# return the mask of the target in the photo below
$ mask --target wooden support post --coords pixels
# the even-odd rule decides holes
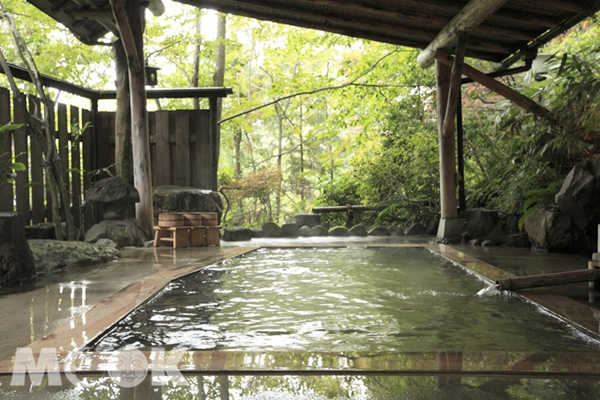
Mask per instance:
[[[437,105],[438,119],[438,130],[440,165],[440,184],[441,218],[437,236],[440,238],[446,238],[452,236],[456,228],[457,222],[456,184],[455,173],[455,145],[454,134],[444,136],[444,122],[448,101],[451,69],[446,65],[436,60]]]
[[[218,189],[218,170],[220,146],[219,129],[218,130],[217,97],[209,97],[209,132],[210,156],[209,165],[210,163],[209,189],[215,191]]]
[[[466,200],[464,180],[464,134],[462,112],[462,104],[460,101],[458,105],[456,120],[457,118],[457,163],[458,173],[457,177],[458,195],[458,209],[462,214],[466,209]]]
[[[128,60],[132,127],[132,142],[134,185],[139,192],[140,200],[136,205],[136,216],[142,226],[149,234],[153,230],[152,182],[150,166],[150,158],[146,103],[145,72],[141,62],[144,58],[143,43],[144,9],[139,0],[128,0],[125,9],[121,0],[110,0],[119,29]]]
[[[596,279],[598,280],[589,281],[588,285],[589,289],[588,294],[589,303],[595,303],[595,300],[598,295],[600,295],[600,280]],[[596,269],[600,268],[600,262],[596,261],[589,261],[588,264],[588,269]]]
[[[461,85],[462,69],[466,48],[466,40],[467,34],[460,32],[457,46],[456,57],[453,62],[451,74],[449,91],[446,109],[443,120],[442,133],[443,136],[453,136],[455,131],[455,122],[458,105],[461,101]]]

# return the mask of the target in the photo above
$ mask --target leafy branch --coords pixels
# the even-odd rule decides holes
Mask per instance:
[[[337,90],[352,86],[364,86],[364,84],[355,83],[360,79],[374,70],[383,60],[399,51],[399,49],[395,49],[380,58],[367,69],[350,81],[339,85],[323,87],[308,91],[302,91],[280,97],[276,99],[233,115],[222,119],[218,123],[220,124],[229,121],[238,117],[246,115],[259,110],[292,98],[302,96],[310,95],[326,91]]]

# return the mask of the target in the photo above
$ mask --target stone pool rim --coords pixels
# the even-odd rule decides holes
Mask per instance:
[[[291,374],[364,375],[368,374],[435,375],[445,374],[533,377],[560,377],[597,378],[600,373],[600,353],[580,352],[547,353],[533,352],[453,352],[435,351],[422,353],[393,353],[394,357],[409,360],[410,368],[404,367],[399,363],[389,359],[390,353],[352,353],[360,360],[371,360],[367,367],[356,366],[340,368],[324,368],[317,365],[291,365],[286,362],[263,364],[257,363],[251,360],[282,357],[293,352],[186,351],[186,358],[195,361],[177,365],[183,374],[199,373],[258,374]],[[108,297],[87,311],[87,322],[83,323],[80,316],[42,337],[30,343],[27,347],[37,360],[43,348],[56,348],[60,371],[88,374],[104,373],[115,368],[114,354],[110,352],[92,352],[80,351],[90,342],[108,330],[141,304],[159,292],[171,281],[190,274],[215,263],[263,248],[284,248],[321,247],[325,248],[354,247],[378,248],[389,247],[411,247],[426,248],[444,257],[490,284],[499,278],[513,276],[507,272],[468,255],[447,245],[439,244],[341,244],[318,244],[314,243],[285,245],[275,243],[271,245],[228,247],[203,249],[194,253],[185,249],[174,250],[167,248],[153,249],[157,264],[165,258],[165,265],[155,273],[140,279]],[[538,289],[519,293],[519,297],[534,303],[552,315],[567,322],[593,339],[600,339],[598,332],[598,321],[594,317],[594,309],[576,301],[549,291]],[[22,370],[23,366],[15,365],[15,354],[0,361],[0,376]],[[459,353],[462,361],[440,367],[439,358],[441,353]],[[173,261],[176,252],[196,259],[180,265]],[[465,365],[464,359],[485,359],[485,364]],[[301,352],[342,359],[348,356],[338,354]],[[80,360],[79,366],[66,365],[66,360]],[[539,362],[527,361],[537,359],[546,360]]]

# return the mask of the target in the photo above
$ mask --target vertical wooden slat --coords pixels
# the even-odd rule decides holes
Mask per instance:
[[[105,112],[99,112],[96,116],[95,143],[96,143],[96,161],[97,165],[96,168],[100,169],[109,167],[111,164],[111,158],[110,151],[111,153],[110,140],[110,133],[114,131],[114,125],[110,126],[111,113]],[[100,178],[108,177],[103,175]]]
[[[67,106],[64,104],[58,104],[58,121],[59,155],[63,172],[63,179],[66,187],[70,189],[69,157],[70,149],[69,142],[68,123]]]
[[[6,177],[2,177],[2,182],[0,182],[0,212],[14,212],[14,200],[13,185],[6,181]],[[10,114],[10,92],[4,88],[0,88],[0,127],[12,121]],[[12,136],[11,132],[4,132],[3,134],[5,147],[0,149],[0,169],[2,169],[10,163],[13,155],[12,146]]]
[[[25,118],[24,111],[21,105],[17,103],[15,98],[14,117],[15,123],[24,125],[15,131],[13,136],[15,156],[16,161],[23,163],[26,167],[24,171],[18,171],[16,181],[16,206],[17,212],[21,215],[24,225],[30,225],[30,217],[29,212],[30,208],[29,191],[29,171],[28,152],[27,129],[25,125]],[[25,98],[23,95],[21,104],[25,104]]]
[[[41,145],[33,130],[33,127],[29,127],[28,131],[30,144],[30,174],[31,194],[32,224],[43,223],[45,218],[43,170],[42,166],[43,160]],[[30,114],[34,116],[38,119],[41,118],[40,100],[32,96],[28,96],[29,110]],[[42,129],[38,124],[36,129]]]
[[[44,175],[44,188],[46,201],[45,208],[45,215],[47,223],[52,221],[52,199],[50,191],[48,190],[50,182],[50,179],[45,169],[43,169]],[[50,104],[51,110],[48,111],[53,117],[53,122],[56,123],[56,104],[50,100]],[[52,127],[52,134],[55,140],[55,145],[59,146],[60,142],[56,143],[58,140],[58,134],[56,125]],[[65,222],[64,212],[60,206],[61,220]],[[69,186],[65,184],[68,191],[69,190]],[[58,147],[55,151],[61,151]],[[63,179],[65,175],[63,171]],[[60,158],[60,152],[59,155]]]
[[[80,154],[80,139],[73,135],[78,133],[80,127],[79,110],[76,106],[70,106],[70,120],[71,142],[71,163],[72,172],[71,177],[72,203],[73,221],[76,228],[81,227],[81,184],[80,171],[81,167]]]
[[[96,168],[94,153],[94,146],[91,144],[94,143],[94,128],[92,124],[92,116],[90,111],[86,110],[82,110],[81,128],[86,130],[82,131],[83,139],[83,163],[84,177],[83,181],[84,195],[86,190],[89,189],[91,185],[90,173],[94,171]],[[93,224],[93,210],[91,204],[85,204],[83,207],[83,216],[84,218],[83,225],[86,230],[90,228]]]
[[[108,165],[113,167],[109,168],[114,175],[116,175],[116,159],[115,138],[116,134],[115,130],[116,124],[116,113],[109,113],[108,125],[109,129],[108,133],[109,153],[109,160]]]
[[[172,163],[170,155],[170,145],[169,116],[167,111],[157,111],[155,119],[156,132],[155,157],[154,163],[155,167],[153,171],[153,176],[155,180],[155,185],[167,185],[171,184],[170,178],[171,174],[171,167]]]
[[[204,189],[210,189],[211,158],[210,135],[210,119],[208,114],[205,110],[200,126],[200,128],[197,132],[196,137],[196,148],[198,167],[196,173],[198,173],[199,179],[199,188]]]
[[[149,156],[151,161],[156,159],[156,117],[155,113],[148,112],[148,117],[148,149],[150,152]],[[156,172],[156,165],[152,162],[150,162],[150,175],[152,175],[152,188],[156,183],[156,178],[153,176]]]
[[[195,142],[193,180],[193,187],[204,189],[208,189],[209,185],[209,174],[210,170],[209,159],[209,144],[208,140],[209,124],[209,112],[206,110],[199,110],[194,113],[195,117],[195,125],[194,129],[195,135]]]
[[[197,187],[198,180],[198,176],[197,171],[198,171],[197,148],[196,144],[198,127],[199,118],[199,114],[200,110],[193,110],[189,112],[189,117],[190,125],[189,123],[190,137],[189,149],[190,157],[190,187]]]
[[[189,113],[186,111],[176,113],[175,132],[176,141],[175,160],[175,177],[174,181],[175,185],[184,186],[188,186],[190,185],[189,142]]]
[[[210,170],[209,185],[208,189],[216,191],[218,183],[218,170],[220,146],[220,141],[218,125],[217,106],[217,97],[209,97],[209,113],[210,111],[209,124],[210,148],[211,149],[210,156]]]

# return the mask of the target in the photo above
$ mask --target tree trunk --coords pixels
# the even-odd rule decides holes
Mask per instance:
[[[241,149],[242,131],[242,127],[234,133],[234,149],[235,167],[234,177],[237,179],[241,178]]]
[[[126,54],[120,39],[113,43],[113,53],[116,69],[116,89],[117,107],[115,115],[115,153],[116,169],[117,175],[129,183],[133,185],[134,181],[133,172],[132,140],[131,139],[131,111],[130,98],[129,75]]]
[[[219,13],[217,27],[217,46],[215,54],[215,72],[213,78],[213,83],[215,87],[224,87],[225,62],[225,54],[226,50],[225,48],[226,26],[226,14],[222,13]],[[217,167],[220,154],[220,124],[217,124],[216,139],[216,151]],[[216,117],[217,121],[220,121],[222,116],[222,98],[217,98],[216,105]],[[218,174],[218,170],[214,172]]]
[[[199,77],[200,61],[202,40],[201,35],[201,20],[202,12],[198,8],[195,23],[195,30],[196,36],[194,48],[193,69],[191,81],[191,87],[199,87]],[[195,110],[200,109],[200,98],[193,98],[193,106]]]
[[[62,207],[65,217],[67,228],[67,237],[69,241],[75,239],[75,231],[71,211],[68,206],[69,204],[67,191],[63,181],[62,166],[56,150],[56,139],[54,133],[55,126],[53,113],[55,108],[45,92],[33,57],[19,33],[12,15],[7,12],[4,6],[0,1],[0,10],[4,12],[4,18],[11,30],[14,42],[19,54],[27,69],[38,94],[44,105],[43,119],[37,124],[28,112],[24,99],[10,72],[6,59],[0,49],[0,63],[6,75],[14,95],[18,100],[30,128],[40,143],[44,157],[44,166],[50,183],[48,189],[53,204],[52,211],[52,219],[55,226],[56,237],[61,240],[65,237],[62,228],[62,222],[59,209]]]
[[[132,124],[131,123],[134,184],[140,195],[140,200],[136,205],[136,217],[145,231],[149,234],[153,231],[153,215],[152,178],[150,166],[150,159],[148,125],[146,104],[145,73],[143,64],[144,54],[143,30],[144,26],[144,9],[139,0],[129,0],[126,4],[125,17],[128,21],[118,21],[121,31],[131,30],[131,54],[128,53],[131,114]],[[129,28],[125,27],[128,23]]]
[[[278,129],[278,142],[277,165],[277,169],[281,174],[282,168],[283,139],[283,124],[284,114],[279,105],[275,107],[277,117]],[[280,177],[276,193],[275,221],[278,222],[281,209],[281,203],[282,181],[282,174]]]

